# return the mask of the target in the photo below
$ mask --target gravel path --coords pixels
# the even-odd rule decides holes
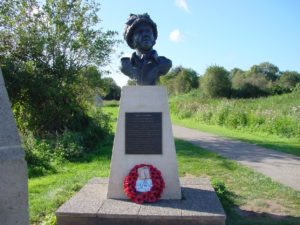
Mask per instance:
[[[236,161],[268,176],[272,178],[273,180],[288,186],[296,190],[300,191],[300,157],[264,148],[256,145],[222,137],[175,125],[173,125],[173,131],[175,137],[192,143],[193,144],[215,152],[225,157]]]

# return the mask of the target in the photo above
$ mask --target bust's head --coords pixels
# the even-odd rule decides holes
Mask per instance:
[[[155,23],[153,22],[148,14],[143,14],[139,15],[131,14],[127,21],[124,34],[124,38],[129,46],[133,49],[137,49],[138,51],[145,52],[151,50],[154,45],[157,38],[157,27]]]
[[[135,28],[133,32],[132,39],[132,41],[134,49],[136,49],[141,52],[146,52],[150,50],[151,50],[155,43],[154,34],[152,27],[149,24],[145,23],[139,23]]]

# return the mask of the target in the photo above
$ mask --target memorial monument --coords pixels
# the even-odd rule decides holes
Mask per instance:
[[[3,76],[0,68],[0,225],[29,225],[28,195],[27,174],[27,165],[25,159],[25,154],[22,148],[20,139],[14,118],[12,113],[11,106],[5,86]]]
[[[143,14],[139,15],[131,14],[129,17],[125,27],[124,38],[129,46],[135,50],[131,57],[127,57],[121,58],[121,71],[132,79],[137,81],[138,86],[129,86],[122,89],[117,129],[115,137],[112,156],[111,169],[108,188],[108,198],[128,198],[124,193],[123,181],[125,177],[132,167],[139,164],[149,164],[155,166],[161,171],[165,184],[165,188],[162,193],[162,199],[181,199],[181,192],[177,168],[176,153],[168,105],[168,97],[165,88],[161,86],[154,86],[161,75],[166,75],[173,63],[165,57],[159,56],[153,48],[157,38],[157,27],[148,14]]]
[[[135,15],[131,13],[125,25],[124,38],[129,46],[136,51],[129,57],[121,58],[121,70],[124,74],[137,81],[138,86],[127,86],[122,88],[117,126],[113,146],[109,179],[97,178],[93,179],[72,198],[56,211],[58,225],[106,225],[110,224],[117,225],[122,225],[126,224],[135,225],[141,224],[146,225],[160,224],[171,225],[225,225],[225,213],[208,179],[202,178],[181,178],[179,181],[175,147],[169,111],[167,91],[164,87],[155,85],[160,77],[168,72],[172,65],[171,60],[157,54],[153,47],[158,36],[157,27],[148,14]]]

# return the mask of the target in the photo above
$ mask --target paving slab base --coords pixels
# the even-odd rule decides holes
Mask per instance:
[[[94,178],[87,183],[78,193],[65,203],[56,211],[57,221],[57,225],[136,225],[140,224],[145,225],[225,225],[226,216],[217,196],[208,179],[204,178],[180,178],[183,199],[179,200],[160,200],[155,203],[136,204],[128,200],[118,199],[107,199],[108,178]]]

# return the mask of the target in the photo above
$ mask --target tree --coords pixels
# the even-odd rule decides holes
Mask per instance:
[[[184,68],[180,66],[175,68],[170,71],[167,75],[160,77],[160,84],[166,86],[169,92],[170,93],[174,94],[187,93],[194,89],[198,88],[198,77],[197,72],[193,70],[188,68]]]
[[[175,83],[174,81],[176,77],[179,72],[179,67],[175,67],[177,68],[172,69],[165,75],[160,77],[159,80],[159,84],[164,86],[166,87],[169,94],[175,94],[175,90],[174,83]]]
[[[231,82],[233,90],[234,89],[238,89],[243,85],[245,78],[245,73],[246,75],[245,71],[242,70],[238,68],[235,68],[231,70],[229,75]]]
[[[218,66],[211,66],[207,68],[203,77],[201,80],[201,87],[203,91],[206,96],[214,98],[219,97],[229,97],[231,89],[231,84],[229,78],[229,73],[225,68]]]
[[[86,113],[85,104],[85,97],[93,95],[92,90],[97,91],[97,82],[100,86],[100,72],[96,66],[104,66],[108,61],[113,46],[116,42],[113,38],[116,33],[111,31],[103,32],[100,28],[96,28],[100,21],[97,13],[99,9],[98,5],[93,1],[55,0],[46,0],[43,6],[39,5],[36,0],[9,0],[0,2],[0,66],[2,67],[8,90],[15,114],[19,122],[18,124],[21,130],[29,129],[35,133],[60,132],[66,129],[77,130],[85,127],[88,123],[89,118]]]
[[[119,100],[120,98],[121,92],[121,88],[117,85],[113,79],[114,78],[103,78],[103,84],[102,95],[103,99],[108,100]]]
[[[258,65],[254,65],[248,71],[244,71],[237,68],[235,68],[230,72],[230,76],[232,84],[232,96],[234,97],[245,98],[265,96],[274,93],[279,93],[280,91],[275,85],[279,75],[279,71],[278,67],[268,62],[265,62]]]
[[[282,73],[279,79],[279,85],[286,89],[291,90],[300,82],[300,73],[299,73],[295,71],[286,71]]]
[[[191,69],[186,69],[184,68],[178,73],[176,77],[174,87],[175,85],[175,90],[176,94],[185,93],[187,93],[194,89],[198,88],[198,77],[196,71],[195,71]]]
[[[250,68],[250,74],[256,74],[264,76],[269,80],[274,81],[279,77],[279,68],[273,64],[272,64],[268,62],[264,62],[257,65],[255,65]]]

